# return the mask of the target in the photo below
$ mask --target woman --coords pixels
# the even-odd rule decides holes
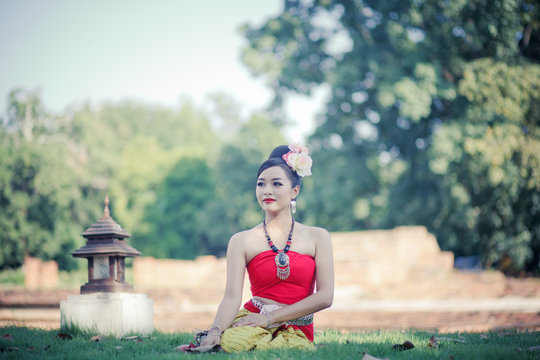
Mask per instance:
[[[265,215],[263,222],[254,228],[233,235],[229,241],[227,253],[227,277],[225,293],[213,323],[199,344],[206,348],[220,344],[224,351],[233,352],[281,347],[313,349],[313,313],[329,307],[333,301],[334,282],[332,248],[329,234],[326,230],[297,223],[292,216],[295,211],[295,200],[299,193],[301,177],[311,175],[311,161],[307,148],[296,145],[276,147],[260,167],[257,175],[256,198]],[[238,313],[241,302],[244,277],[247,268],[253,297]]]

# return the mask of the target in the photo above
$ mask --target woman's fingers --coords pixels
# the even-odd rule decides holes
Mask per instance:
[[[259,314],[250,314],[240,319],[235,323],[232,325],[233,327],[246,326],[265,326],[266,324],[266,317]]]
[[[218,336],[208,336],[201,342],[200,346],[204,346],[215,345],[220,343],[220,337]]]

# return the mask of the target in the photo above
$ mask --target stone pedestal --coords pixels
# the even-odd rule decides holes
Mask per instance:
[[[153,300],[149,299],[145,294],[127,293],[105,293],[96,293],[68,296],[67,300],[61,301],[60,305],[61,321],[61,327],[72,325],[76,326],[84,330],[95,331],[101,335],[109,335],[121,337],[127,334],[142,335],[152,333],[154,329],[153,324]]]

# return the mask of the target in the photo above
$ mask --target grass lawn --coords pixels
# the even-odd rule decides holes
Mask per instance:
[[[295,359],[362,359],[365,353],[377,358],[400,359],[522,359],[540,359],[540,332],[521,332],[505,330],[497,332],[440,334],[416,330],[359,332],[343,334],[336,331],[316,332],[315,343],[318,349],[313,352],[304,352],[296,350],[282,350],[233,354],[220,353],[216,354],[188,354],[177,351],[176,347],[192,340],[192,334],[185,333],[165,334],[155,332],[152,336],[126,340],[104,337],[99,341],[91,341],[93,334],[76,331],[43,330],[21,327],[0,327],[0,359],[99,359],[104,358],[127,359],[166,359],[189,358],[234,359]],[[415,344],[413,349],[402,351],[393,349],[393,344],[403,344],[406,340]],[[433,335],[438,339],[436,348],[428,346]]]

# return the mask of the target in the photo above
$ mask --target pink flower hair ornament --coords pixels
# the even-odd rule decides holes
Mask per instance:
[[[288,146],[290,151],[282,156],[283,159],[291,169],[295,172],[301,177],[308,176],[312,175],[311,171],[312,161],[311,157],[309,155],[309,151],[307,147],[296,144],[292,144]]]

